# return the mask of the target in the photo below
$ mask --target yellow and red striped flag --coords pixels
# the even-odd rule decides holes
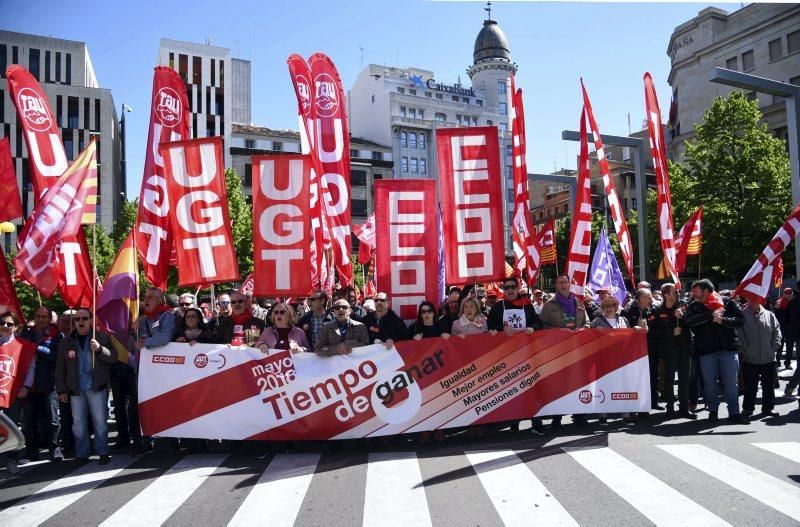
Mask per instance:
[[[555,264],[557,260],[557,255],[555,241],[555,231],[554,220],[550,218],[537,233],[538,240],[537,241],[540,252],[540,265],[548,265]]]

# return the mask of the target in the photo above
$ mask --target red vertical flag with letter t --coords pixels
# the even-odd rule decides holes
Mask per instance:
[[[571,281],[570,291],[576,296],[580,298],[584,297],[589,266],[592,234],[592,219],[591,196],[588,142],[586,135],[586,109],[581,111],[580,130],[580,147],[576,196],[570,234],[570,240],[565,272]]]
[[[417,308],[423,300],[437,301],[438,291],[438,238],[430,234],[437,231],[438,215],[436,200],[436,182],[432,180],[391,180],[375,182],[375,230],[377,279],[378,289],[387,293],[392,300],[393,308],[407,323],[417,318]]]
[[[223,165],[223,146],[221,136],[160,144],[159,150],[164,159],[170,215],[173,228],[178,264],[179,286],[188,286],[240,280],[237,258],[234,252]]]
[[[255,296],[307,296],[312,289],[310,261],[311,255],[311,224],[308,212],[311,163],[308,155],[274,155],[252,156],[253,172],[254,291]]]
[[[188,101],[185,84],[179,75],[171,68],[164,66],[157,66],[154,72],[150,123],[146,150],[144,170],[139,198],[137,221],[135,228],[136,244],[137,250],[142,258],[145,275],[148,281],[157,287],[165,288],[168,276],[170,257],[173,245],[173,236],[169,212],[169,204],[164,161],[159,151],[159,143],[170,142],[190,139],[190,134]]]
[[[460,284],[501,280],[504,276],[505,253],[504,246],[504,220],[498,135],[497,127],[469,127],[437,130],[438,167],[440,180],[447,283]]]

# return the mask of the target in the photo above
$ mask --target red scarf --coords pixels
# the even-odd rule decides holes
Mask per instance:
[[[243,325],[253,317],[252,308],[251,308],[238,315],[232,313],[231,316],[232,320],[235,325]]]
[[[148,318],[153,321],[154,321],[163,313],[167,311],[171,311],[172,308],[165,304],[160,304],[152,311],[145,311],[144,316]]]
[[[513,300],[506,300],[516,307],[523,307],[526,305],[532,304],[530,298],[518,297],[517,299]]]
[[[789,300],[782,296],[778,301],[776,307],[778,309],[779,309],[783,310],[787,308]]]
[[[721,296],[716,292],[712,292],[707,298],[703,305],[707,308],[712,311],[716,311],[718,309],[724,308],[724,304]]]

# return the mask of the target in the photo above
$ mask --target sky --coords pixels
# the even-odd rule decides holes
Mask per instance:
[[[0,0],[0,28],[86,42],[100,86],[111,90],[118,112],[123,102],[135,109],[126,115],[128,198],[139,195],[149,120],[152,77],[161,37],[203,43],[210,36],[214,45],[231,48],[232,56],[252,60],[252,120],[257,125],[280,129],[297,127],[296,101],[286,67],[286,58],[293,52],[307,57],[317,51],[330,55],[338,69],[346,91],[352,86],[363,62],[433,70],[439,83],[470,82],[465,70],[471,65],[474,42],[486,15],[483,2],[402,0],[268,0],[254,1],[232,0],[145,0],[131,1]],[[512,60],[518,64],[517,85],[524,91],[528,172],[548,173],[561,168],[576,168],[577,143],[561,140],[561,130],[577,128],[581,109],[580,78],[584,79],[601,133],[622,136],[640,130],[645,116],[642,75],[649,70],[656,84],[663,118],[667,118],[671,90],[667,83],[670,64],[666,51],[673,29],[710,5],[734,12],[741,3],[646,3],[516,2],[494,1],[491,12],[508,39]]]

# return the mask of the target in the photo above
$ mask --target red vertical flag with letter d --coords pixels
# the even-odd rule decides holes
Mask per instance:
[[[496,127],[472,127],[468,128],[437,129],[438,164],[440,180],[447,283],[460,284],[501,280],[504,275],[505,254],[504,245],[504,213],[502,209],[502,197],[498,133]]]
[[[160,144],[159,150],[164,159],[170,215],[173,227],[178,264],[179,286],[188,286],[240,280],[238,264],[233,247],[232,231],[228,208],[223,163],[223,148],[221,136]]]
[[[308,212],[311,163],[307,155],[296,154],[292,155],[274,155],[252,156],[253,170],[254,282],[253,293],[257,296],[307,296],[312,290],[310,262],[311,254],[311,224]]]
[[[438,293],[438,238],[430,234],[437,230],[438,216],[436,201],[436,182],[432,180],[390,180],[375,182],[375,222],[376,260],[378,289],[391,297],[394,310],[407,322],[417,319],[417,308],[422,300],[436,301]]]

